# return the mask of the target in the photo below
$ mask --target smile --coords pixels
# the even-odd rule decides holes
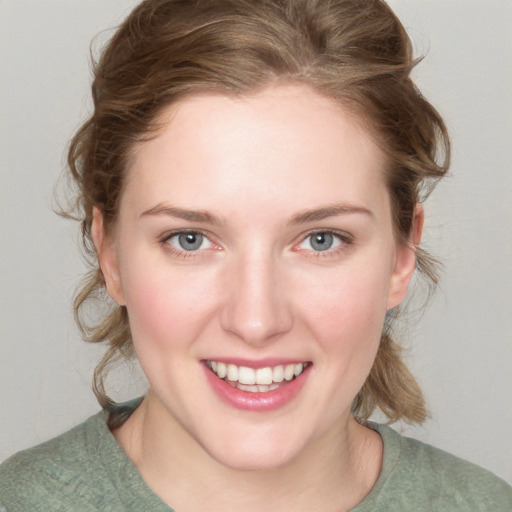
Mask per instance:
[[[251,368],[228,363],[206,360],[205,365],[218,377],[231,386],[240,390],[256,393],[264,393],[275,390],[300,376],[305,369],[309,366],[309,362],[282,365],[270,366],[259,368]]]

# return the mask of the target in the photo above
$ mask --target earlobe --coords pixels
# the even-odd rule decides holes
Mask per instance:
[[[410,236],[407,244],[401,244],[397,250],[395,265],[391,279],[387,305],[387,309],[391,309],[399,305],[405,299],[409,285],[416,267],[416,252],[420,242],[423,228],[424,218],[424,211],[422,205],[416,204]]]
[[[104,278],[106,289],[112,299],[120,305],[125,304],[121,283],[120,275],[115,248],[113,242],[106,232],[104,224],[104,219],[103,214],[99,208],[95,206],[93,209],[93,219],[91,229],[93,242],[96,249],[99,265]]]

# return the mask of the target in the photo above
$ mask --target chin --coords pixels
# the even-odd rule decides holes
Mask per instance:
[[[228,454],[224,453],[218,456],[211,454],[217,462],[232,470],[241,471],[267,472],[281,468],[288,465],[296,456],[279,453],[278,450],[273,451],[263,450],[261,448],[253,450],[236,450]]]
[[[259,431],[252,435],[245,435],[240,433],[226,436],[226,442],[220,445],[211,446],[211,443],[203,444],[203,448],[208,452],[211,457],[224,466],[230,469],[240,471],[271,471],[289,465],[303,451],[305,443],[302,439],[295,439],[287,433],[267,432]]]

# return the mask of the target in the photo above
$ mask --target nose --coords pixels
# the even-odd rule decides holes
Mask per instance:
[[[293,316],[291,305],[287,299],[284,273],[279,271],[279,262],[274,261],[271,255],[260,254],[241,258],[229,270],[226,280],[225,299],[221,313],[221,325],[224,330],[237,336],[246,343],[254,346],[263,345],[274,340],[291,329],[293,324]]]

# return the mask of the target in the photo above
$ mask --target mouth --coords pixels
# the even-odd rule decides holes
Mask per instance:
[[[267,393],[278,389],[285,386],[298,378],[312,362],[303,362],[255,368],[217,361],[211,360],[205,360],[204,363],[207,368],[220,379],[232,387],[242,391],[253,393]]]

